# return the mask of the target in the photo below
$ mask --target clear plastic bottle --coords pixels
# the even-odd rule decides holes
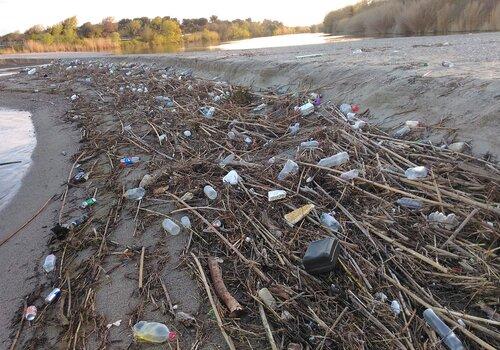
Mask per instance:
[[[56,256],[53,254],[51,254],[47,256],[46,257],[43,264],[43,269],[48,273],[54,270],[56,262]]]
[[[332,167],[340,165],[345,163],[349,160],[349,156],[347,152],[341,152],[332,156],[321,159],[318,163],[319,166],[326,167]]]
[[[432,328],[438,333],[444,343],[449,349],[454,350],[464,350],[465,348],[460,340],[452,330],[438,317],[432,309],[428,308],[423,312],[423,316],[425,320],[429,325]]]
[[[411,130],[410,127],[405,125],[401,128],[397,130],[393,133],[393,137],[398,139],[403,137],[408,134]]]
[[[216,190],[211,186],[210,185],[206,185],[203,190],[205,194],[210,200],[214,200],[216,199],[218,195]]]
[[[190,229],[192,227],[191,222],[188,216],[182,216],[180,220],[183,227],[187,229]]]
[[[422,203],[419,201],[411,198],[405,197],[404,197],[397,200],[396,203],[401,206],[404,207],[411,209],[421,209],[422,207]]]
[[[230,170],[227,175],[223,177],[223,183],[226,184],[233,185],[237,185],[240,179],[240,177],[236,171],[234,170]]]
[[[174,236],[178,235],[180,232],[180,226],[177,224],[172,220],[168,218],[165,218],[162,223],[162,227],[169,233]]]
[[[297,173],[299,169],[299,166],[295,162],[291,160],[287,160],[284,166],[278,175],[278,180],[283,180],[290,175],[293,175]]]
[[[301,143],[300,145],[300,149],[315,149],[319,147],[319,142],[315,140],[309,140],[311,141],[306,141]]]
[[[428,174],[427,168],[424,166],[418,166],[410,168],[409,168],[405,171],[405,175],[407,178],[408,179],[412,180],[420,178],[425,178]]]
[[[133,327],[133,331],[134,339],[137,341],[153,343],[162,343],[166,341],[174,341],[177,336],[175,332],[170,331],[166,325],[157,322],[139,321]]]
[[[135,201],[141,200],[144,196],[146,192],[144,188],[140,187],[136,187],[138,188],[133,188],[126,191],[123,196],[127,199],[132,200],[137,200]]]
[[[340,223],[330,214],[328,213],[322,213],[320,219],[322,224],[329,229],[333,231],[337,232],[341,227]]]
[[[124,157],[120,159],[120,167],[125,167],[130,166],[139,162],[141,157],[135,156],[131,157]]]
[[[352,169],[352,170],[345,172],[343,172],[340,176],[341,179],[348,181],[352,180],[358,177],[359,175],[359,171],[356,169]]]
[[[353,112],[352,109],[351,105],[349,104],[348,104],[345,103],[341,104],[339,108],[343,114],[347,115],[349,113]]]

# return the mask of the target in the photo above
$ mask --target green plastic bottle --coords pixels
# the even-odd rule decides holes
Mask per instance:
[[[171,332],[166,325],[157,322],[139,321],[133,327],[133,333],[135,341],[154,343],[162,343],[166,341],[173,341],[177,338],[176,332]]]

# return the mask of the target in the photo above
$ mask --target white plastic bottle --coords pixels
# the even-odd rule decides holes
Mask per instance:
[[[133,331],[134,339],[137,341],[153,343],[163,343],[168,340],[169,341],[174,341],[176,338],[176,333],[169,330],[169,329],[166,325],[157,322],[139,321],[133,327]]]
[[[340,165],[345,163],[349,160],[349,156],[347,152],[341,152],[332,156],[321,159],[318,163],[319,166],[326,167],[332,167]]]
[[[206,185],[203,190],[205,194],[210,200],[214,200],[216,199],[218,195],[216,190],[211,186],[210,185]]]
[[[174,236],[179,234],[180,232],[180,228],[178,224],[177,224],[172,220],[168,218],[165,218],[162,223],[162,227],[169,233]]]
[[[51,254],[47,256],[46,257],[43,264],[43,269],[48,273],[54,270],[56,262],[56,256],[53,254]]]
[[[296,174],[299,170],[299,166],[295,162],[291,160],[287,160],[287,161],[282,169],[278,175],[278,180],[284,180],[287,176]]]
[[[465,348],[460,340],[454,332],[438,317],[432,309],[428,308],[423,312],[423,316],[425,320],[439,335],[444,343],[449,349],[454,350],[464,350]]]

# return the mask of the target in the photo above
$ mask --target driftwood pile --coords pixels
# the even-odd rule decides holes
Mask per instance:
[[[220,82],[195,79],[189,72],[151,65],[86,61],[52,65],[42,70],[54,86],[68,87],[62,93],[74,96],[68,118],[82,129],[82,149],[75,161],[90,173],[88,182],[80,186],[97,199],[89,221],[58,243],[62,264],[58,279],[65,296],[60,312],[66,323],[60,339],[74,348],[83,348],[88,336],[105,334],[103,319],[92,306],[101,262],[114,246],[106,237],[120,219],[125,188],[116,185],[116,179],[125,172],[133,172],[135,167],[119,168],[120,157],[139,156],[150,177],[144,198],[129,210],[138,234],[151,225],[162,231],[161,220],[168,217],[180,224],[180,216],[188,215],[193,226],[180,232],[190,237],[184,256],[185,265],[190,266],[210,304],[206,307],[214,321],[203,331],[222,332],[227,347],[235,349],[422,349],[445,348],[436,333],[424,322],[422,311],[431,307],[469,348],[498,349],[500,342],[498,307],[499,292],[498,245],[500,171],[495,163],[421,140],[433,127],[421,125],[400,140],[371,125],[369,110],[357,116],[368,123],[361,129],[355,129],[335,104],[323,100],[309,116],[303,116],[294,108],[307,102],[310,91],[292,94],[276,89],[258,92]],[[122,258],[137,259],[144,303],[165,303],[165,314],[173,313],[167,287],[156,277],[164,264],[161,245],[144,250],[130,248]],[[309,275],[304,268],[301,260],[310,242],[326,237],[336,237],[342,246],[336,269],[328,274]],[[292,226],[286,223],[284,215],[307,204],[315,206],[305,218]],[[349,161],[337,167],[318,166],[318,160],[344,151],[349,154]],[[430,222],[428,215],[436,211],[457,216],[451,225]],[[411,180],[404,175],[406,168],[424,166],[429,170],[426,178]],[[289,158],[298,165],[298,171],[281,181],[276,178]],[[320,214],[329,212],[342,226],[336,232],[323,226]],[[93,250],[87,264],[75,265],[72,258],[85,248]],[[395,203],[406,196],[421,203],[421,209],[409,209]],[[286,198],[269,203],[268,190],[286,190]],[[223,184],[222,178],[235,169],[239,177],[237,185]],[[209,184],[219,193],[215,200],[209,200],[202,190]],[[356,168],[360,173],[355,179],[345,181],[341,174]],[[318,148],[300,148],[301,141],[318,140]],[[184,348],[202,348],[202,341]],[[61,222],[68,217],[63,203]],[[209,107],[214,107],[213,117],[207,117]],[[100,346],[106,346],[106,339],[100,338]],[[297,133],[291,127],[300,122]]]

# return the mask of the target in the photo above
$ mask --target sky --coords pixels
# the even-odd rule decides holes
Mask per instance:
[[[221,19],[251,18],[255,20],[271,19],[280,21],[289,26],[308,25],[320,23],[329,11],[357,2],[357,0],[246,0],[242,1],[232,0],[90,0],[0,0],[0,35],[18,30],[22,32],[34,25],[39,24],[46,26],[55,24],[66,18],[77,15],[79,25],[88,21],[95,23],[100,22],[104,17],[111,16],[118,20],[124,18],[167,16],[175,17],[179,19],[205,17],[215,14]]]

